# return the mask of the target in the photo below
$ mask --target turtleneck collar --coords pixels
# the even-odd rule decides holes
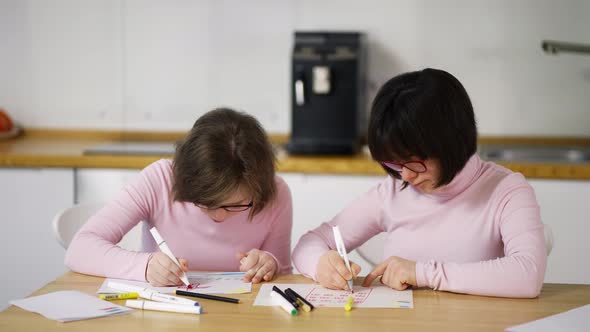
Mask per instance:
[[[451,199],[465,190],[475,181],[481,169],[483,163],[477,154],[472,155],[463,168],[453,179],[450,183],[439,188],[434,192],[424,195],[436,200],[441,200],[445,201]]]

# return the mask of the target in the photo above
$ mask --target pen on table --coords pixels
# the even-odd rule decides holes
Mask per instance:
[[[293,298],[296,298],[297,302],[299,303],[301,307],[304,311],[309,312],[314,309],[314,306],[303,297],[293,290],[291,288],[287,288],[286,290],[285,288],[285,293]]]
[[[239,303],[239,299],[226,297],[219,296],[207,294],[191,292],[187,291],[180,290],[176,290],[173,292],[177,295],[181,295],[185,296],[201,298],[205,299],[221,301],[231,303]]]
[[[130,292],[128,293],[120,293],[104,294],[100,294],[100,299],[109,301],[114,300],[133,299],[137,299],[139,295],[137,292]]]
[[[155,301],[167,303],[184,305],[193,306],[199,306],[199,302],[180,297],[159,293],[159,292],[137,286],[120,283],[112,281],[108,283],[108,287],[114,289],[122,291],[130,291],[137,292],[140,297],[148,299]]]
[[[152,310],[174,312],[183,313],[187,313],[202,314],[202,307],[198,306],[189,306],[176,304],[156,302],[139,300],[126,300],[126,306],[138,309],[147,310]]]
[[[150,231],[161,251],[169,257],[177,266],[181,267],[179,262],[175,256],[173,254],[162,237],[161,236],[155,227],[151,227]],[[181,277],[180,278],[186,286],[189,286],[190,284],[185,272],[183,272]]]
[[[338,226],[333,226],[333,231],[336,247],[339,254],[342,258],[347,268],[351,273],[352,276],[352,271],[348,258],[347,254],[342,238],[340,231]],[[348,286],[350,291],[353,292],[353,280],[351,279],[347,280]]]
[[[270,296],[273,297],[274,301],[280,305],[282,309],[283,309],[287,312],[293,316],[297,315],[297,310],[285,296],[275,290],[275,286],[271,291]]]

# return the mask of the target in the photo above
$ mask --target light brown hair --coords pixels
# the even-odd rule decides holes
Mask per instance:
[[[276,159],[271,145],[264,130],[260,124],[253,116],[227,108],[218,108],[205,114],[198,119],[183,141],[177,143],[175,157],[173,163],[173,196],[176,201],[183,201],[209,207],[217,207],[234,192],[240,188],[251,196],[253,205],[250,211],[250,219],[266,207],[276,197],[275,166]]]

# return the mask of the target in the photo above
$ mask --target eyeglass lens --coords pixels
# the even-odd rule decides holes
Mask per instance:
[[[389,168],[397,172],[401,172],[403,168],[404,167],[405,167],[412,171],[417,173],[421,173],[426,171],[426,168],[424,164],[420,162],[415,162],[411,161],[406,163],[401,163],[383,162],[384,165]]]
[[[195,203],[196,206],[203,209],[212,210],[223,209],[229,212],[239,212],[247,210],[251,208],[252,207],[252,203],[245,205],[239,205],[231,206],[233,205],[228,206],[208,207],[206,206],[201,204]]]

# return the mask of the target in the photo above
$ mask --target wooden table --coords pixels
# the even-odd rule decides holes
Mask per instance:
[[[536,299],[510,299],[464,295],[420,289],[414,291],[414,309],[367,309],[355,308],[349,313],[340,308],[318,308],[309,313],[301,312],[297,317],[291,317],[278,307],[251,306],[261,285],[253,285],[253,293],[234,296],[242,299],[239,305],[199,299],[207,313],[200,315],[182,314],[135,310],[132,314],[66,323],[61,323],[47,319],[40,315],[11,306],[0,313],[0,331],[102,331],[163,331],[167,330],[230,331],[274,331],[278,330],[319,331],[325,332],[332,331],[408,331],[502,331],[507,327],[538,319],[590,303],[590,285],[558,284],[545,284],[540,297]],[[37,295],[60,290],[77,290],[94,295],[103,279],[69,272],[32,294]],[[311,281],[299,275],[282,275],[273,282],[282,283],[307,283]]]

